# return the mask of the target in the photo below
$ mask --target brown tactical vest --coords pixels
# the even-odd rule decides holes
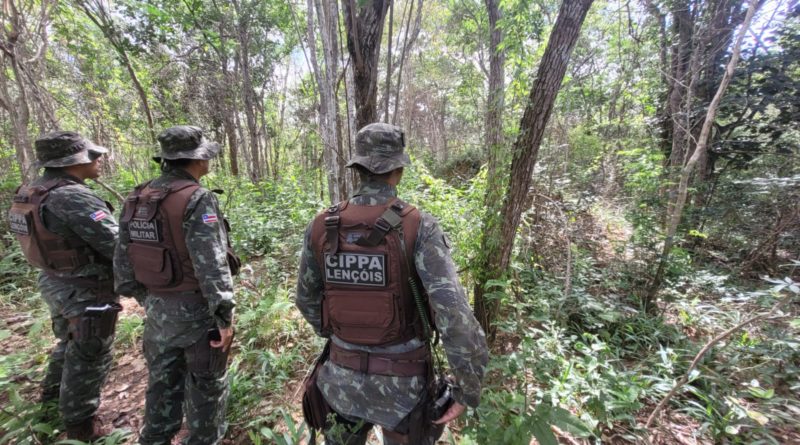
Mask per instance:
[[[409,283],[409,278],[416,277],[413,256],[421,215],[417,208],[393,198],[388,204],[373,206],[355,205],[345,201],[318,215],[312,225],[311,242],[315,257],[324,278],[324,293],[322,303],[322,330],[324,334],[332,334],[349,343],[372,346],[378,345],[385,346],[406,342],[415,337],[422,337],[422,322]]]
[[[96,262],[109,263],[102,255],[98,255],[84,240],[77,236],[65,237],[50,231],[45,226],[41,217],[41,206],[47,198],[50,192],[62,186],[76,183],[68,178],[55,178],[37,186],[21,186],[15,194],[11,208],[8,214],[11,232],[14,233],[26,258],[30,264],[47,272],[68,272],[73,271],[82,266]]]
[[[128,254],[134,271],[135,279],[156,295],[172,294],[182,292],[199,292],[200,288],[185,241],[185,236],[182,225],[189,198],[201,186],[192,180],[179,180],[173,182],[166,188],[150,188],[148,182],[136,187],[126,200],[122,212],[120,227],[129,236]]]

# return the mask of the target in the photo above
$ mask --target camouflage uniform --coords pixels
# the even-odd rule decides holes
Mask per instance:
[[[144,424],[140,437],[140,444],[169,444],[181,427],[184,403],[189,434],[184,444],[219,444],[226,432],[225,409],[229,391],[226,367],[222,366],[215,370],[192,368],[200,353],[208,353],[226,357],[219,349],[208,346],[208,331],[216,327],[227,328],[231,326],[235,303],[232,279],[226,256],[227,237],[217,199],[213,192],[201,187],[190,196],[182,226],[195,275],[206,303],[182,301],[181,296],[160,297],[148,294],[146,288],[136,281],[128,254],[129,235],[123,226],[114,259],[117,292],[127,295],[133,295],[145,308],[144,354],[148,364],[149,377],[146,398]],[[187,131],[190,135],[201,131],[195,127],[172,127],[159,136],[163,151],[162,156],[167,159],[210,159],[218,153],[220,145],[203,140],[190,150],[176,151],[172,141],[181,142]],[[175,168],[167,171],[150,183],[150,188],[162,188],[177,180],[196,180],[183,169]],[[204,222],[202,215],[219,215],[215,222]]]
[[[422,211],[422,216],[414,251],[414,264],[435,313],[435,320],[456,383],[453,392],[454,401],[473,408],[479,404],[482,378],[489,358],[484,334],[473,315],[464,290],[459,281],[446,238],[435,218]],[[328,361],[323,366],[317,378],[318,386],[325,398],[336,413],[338,422],[351,426],[351,431],[326,430],[326,444],[364,444],[371,424],[379,425],[391,431],[395,431],[425,396],[426,384],[424,377],[402,377],[365,374],[336,365]],[[402,152],[402,134],[397,127],[381,124],[371,124],[360,131],[357,137],[357,155],[348,166],[360,165],[376,174],[382,174],[410,164],[408,156]],[[306,230],[300,265],[296,303],[298,308],[317,333],[321,332],[321,305],[324,282],[322,274],[311,247],[311,225]],[[363,183],[350,200],[353,205],[375,205],[384,204],[397,195],[396,188],[380,180]],[[400,353],[415,350],[423,345],[419,339],[413,339],[405,343],[384,347],[369,347],[347,343],[334,336],[330,339],[342,348],[377,353]],[[432,445],[441,433],[440,428],[434,437],[428,437],[425,442]],[[385,444],[395,443],[386,437]]]
[[[110,369],[112,360],[111,348],[114,337],[102,338],[95,337],[84,340],[71,339],[69,319],[81,316],[86,308],[98,302],[98,290],[68,282],[76,279],[87,278],[110,287],[113,276],[111,264],[118,233],[118,227],[109,204],[102,200],[81,180],[66,173],[60,168],[92,162],[92,158],[107,153],[107,149],[92,144],[73,132],[55,132],[38,139],[35,144],[40,166],[46,168],[44,175],[32,183],[37,187],[53,179],[64,178],[71,183],[54,189],[40,208],[42,219],[48,230],[66,238],[77,236],[86,241],[98,256],[96,262],[82,266],[71,272],[41,272],[38,281],[40,291],[50,310],[53,331],[58,342],[50,354],[46,376],[42,385],[42,401],[47,402],[58,400],[60,411],[67,427],[79,424],[93,418],[99,406],[101,389]],[[77,143],[86,143],[86,149],[69,155],[65,150]],[[102,295],[104,301],[118,301],[118,296]]]

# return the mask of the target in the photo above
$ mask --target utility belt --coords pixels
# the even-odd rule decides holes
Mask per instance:
[[[66,284],[91,290],[97,297],[95,303],[85,308],[83,314],[68,319],[70,339],[77,341],[86,341],[93,338],[108,339],[114,336],[117,319],[122,307],[117,301],[117,295],[114,291],[114,280],[101,280],[96,277],[61,277],[45,272],[50,278]]]
[[[114,291],[114,284],[113,280],[101,280],[95,277],[63,277],[52,274],[45,271],[45,274],[52,279],[66,284],[88,289],[92,290],[97,296],[97,302],[111,302],[116,301],[117,295]]]
[[[343,349],[331,341],[330,354],[330,361],[339,366],[366,374],[372,374],[389,376],[406,377],[429,375],[432,361],[429,348],[424,346],[408,352],[400,353],[371,353],[363,351]]]
[[[207,299],[203,296],[201,291],[197,290],[198,291],[187,291],[171,293],[159,292],[150,292],[149,295],[159,298],[168,304],[178,304],[182,303],[195,304],[207,304]]]

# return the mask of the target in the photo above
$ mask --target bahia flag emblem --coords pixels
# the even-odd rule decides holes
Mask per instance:
[[[95,212],[90,214],[90,218],[95,222],[100,221],[104,219],[108,216],[106,212],[102,210],[99,210]]]
[[[212,223],[216,223],[218,222],[217,215],[215,214],[203,214],[202,217],[204,223],[208,224]]]

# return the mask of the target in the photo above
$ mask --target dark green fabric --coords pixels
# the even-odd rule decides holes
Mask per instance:
[[[456,380],[453,390],[453,399],[467,406],[476,407],[480,402],[481,383],[488,360],[488,350],[484,334],[476,320],[468,303],[466,293],[461,285],[443,233],[436,219],[426,212],[421,212],[422,217],[414,250],[414,266],[429,297],[451,370]],[[365,374],[338,366],[328,361],[322,366],[317,382],[322,394],[334,410],[343,415],[393,429],[418,405],[426,390],[426,379],[422,377],[398,377]],[[321,328],[321,305],[324,283],[323,276],[312,251],[310,224],[306,232],[301,256],[296,301],[298,309],[319,335]],[[350,200],[350,205],[381,205],[397,195],[396,188],[379,180],[363,184]],[[349,344],[333,336],[331,341],[346,349],[360,350],[372,353],[398,353],[410,351],[423,346],[422,342],[416,338],[404,343],[387,347],[369,347]]]
[[[105,147],[98,146],[81,136],[79,133],[67,131],[58,131],[46,134],[38,138],[34,143],[38,167],[65,167],[73,165],[86,164],[91,162],[98,156],[109,152]]]
[[[383,174],[402,167],[411,165],[409,156],[404,151],[405,143],[403,131],[398,126],[382,123],[373,123],[362,128],[356,135],[356,155],[352,157],[347,167],[361,166],[374,174]]]
[[[50,354],[46,375],[42,384],[43,400],[58,400],[62,416],[66,424],[77,424],[93,416],[99,407],[101,389],[112,364],[112,339],[93,338],[83,341],[70,340],[68,318],[80,316],[87,307],[96,303],[98,297],[93,290],[67,283],[58,278],[90,277],[105,280],[112,278],[111,264],[92,263],[70,272],[61,272],[54,276],[40,273],[38,286],[42,297],[48,305],[54,334],[58,341]],[[45,171],[44,176],[34,181],[33,185],[40,185],[52,179],[68,178],[71,184],[53,190],[40,209],[42,218],[48,230],[66,237],[77,236],[86,241],[99,257],[111,258],[116,244],[118,228],[110,208],[81,181],[58,169]],[[89,216],[99,211],[105,212],[105,216],[101,218]]]
[[[184,159],[190,159],[209,160],[217,156],[222,146],[216,142],[207,140],[203,134],[203,130],[198,127],[192,126],[175,126],[165,130],[157,137],[161,147],[161,152],[153,158],[155,161],[160,162],[162,158],[167,160]]]

